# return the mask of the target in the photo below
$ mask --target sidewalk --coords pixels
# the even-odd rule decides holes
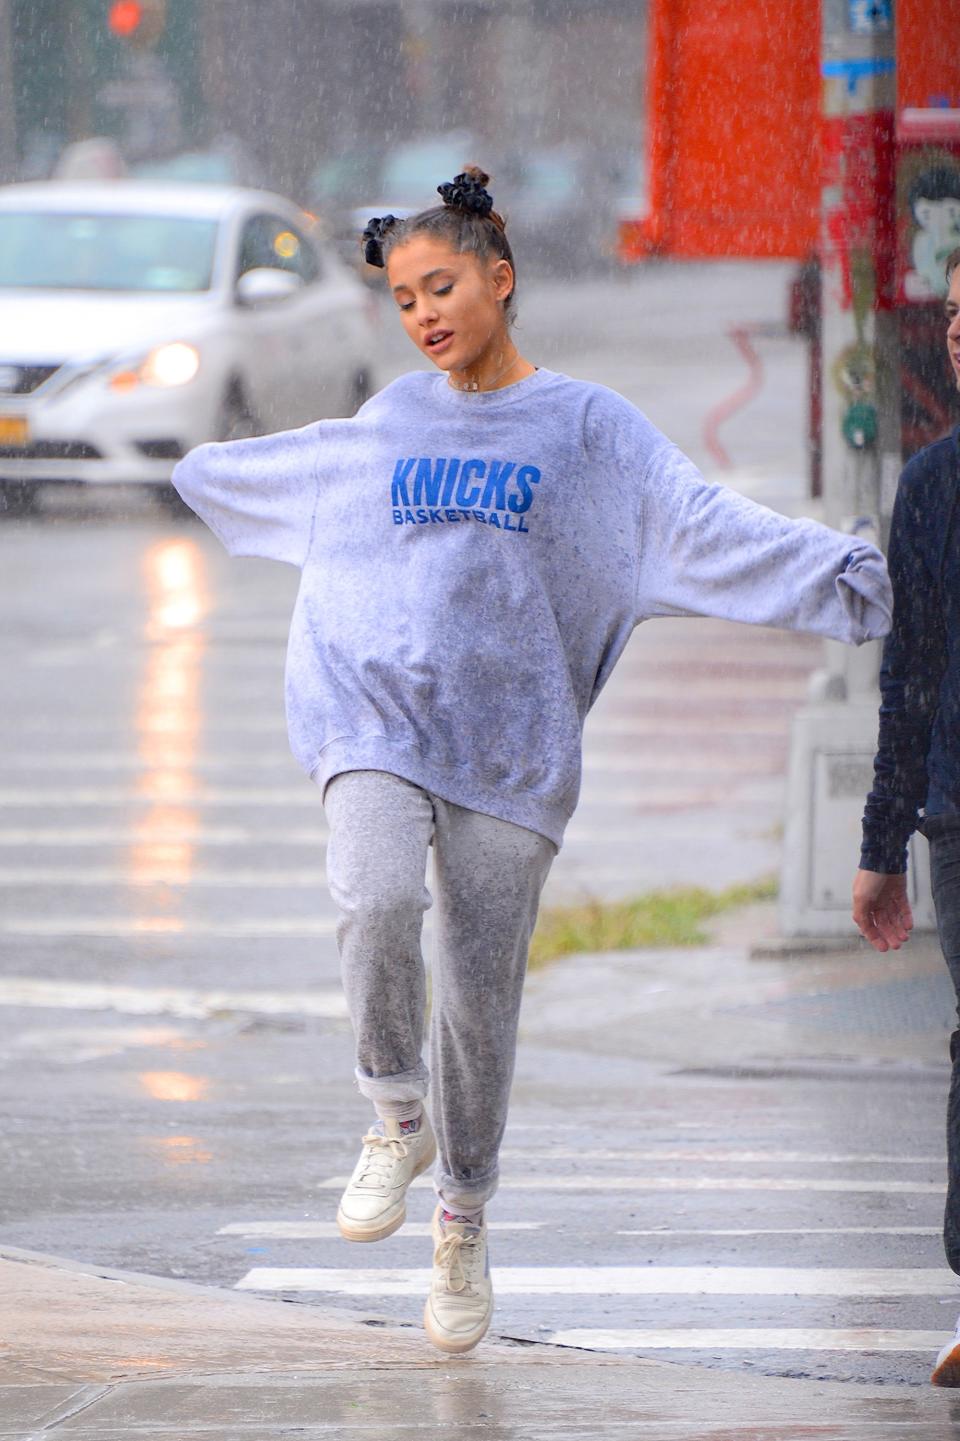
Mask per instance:
[[[106,1271],[0,1248],[0,1327],[9,1341],[0,1350],[0,1437],[7,1441],[54,1437],[227,1441],[295,1435],[341,1437],[359,1441],[406,1436],[464,1441],[515,1438],[671,1437],[698,1438],[825,1436],[836,1440],[871,1437],[947,1438],[955,1412],[951,1394],[904,1387],[856,1387],[715,1373],[653,1361],[609,1359],[562,1348],[489,1341],[471,1358],[443,1359],[407,1328],[347,1322],[341,1316],[128,1273]]]
[[[517,1438],[798,1436],[947,1438],[960,1422],[960,1407],[951,1393],[909,1386],[852,1386],[809,1380],[780,1380],[491,1337],[470,1358],[439,1357],[415,1327],[339,1312],[110,1270],[0,1246],[0,1439],[34,1441],[41,1436],[223,1441],[301,1435],[385,1441],[391,1437]],[[772,909],[759,907],[725,922],[710,946],[669,956],[675,985],[664,985],[664,954],[641,952],[574,958],[532,976],[525,1008],[523,1056],[536,1068],[538,1051],[573,1047],[588,1073],[590,1050],[620,1053],[620,1039],[643,1022],[646,1056],[653,1061],[691,1055],[699,1066],[874,1065],[943,1068],[943,1046],[948,1020],[941,961],[930,937],[891,957],[863,951],[794,959],[752,957],[743,939],[773,929]]]

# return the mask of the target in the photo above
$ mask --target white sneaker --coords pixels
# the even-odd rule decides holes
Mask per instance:
[[[473,1349],[486,1333],[492,1317],[494,1304],[487,1249],[487,1232],[485,1219],[479,1228],[455,1221],[442,1221],[443,1207],[438,1206],[433,1219],[432,1232],[435,1246],[433,1283],[425,1306],[424,1323],[428,1339],[441,1351],[452,1354],[462,1354]]]
[[[423,1111],[417,1132],[402,1131],[400,1121],[386,1119],[363,1136],[363,1150],[341,1199],[337,1214],[337,1224],[344,1239],[360,1242],[378,1241],[394,1233],[406,1219],[406,1192],[412,1180],[432,1164],[436,1155],[436,1142],[428,1117]]]
[[[960,1321],[958,1321],[954,1336],[940,1351],[931,1376],[931,1383],[936,1386],[956,1388],[960,1387]]]

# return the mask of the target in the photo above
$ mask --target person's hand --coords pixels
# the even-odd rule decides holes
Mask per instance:
[[[913,925],[912,913],[907,894],[907,874],[884,874],[861,869],[856,872],[853,888],[853,919],[863,936],[880,952],[899,949],[908,938]]]

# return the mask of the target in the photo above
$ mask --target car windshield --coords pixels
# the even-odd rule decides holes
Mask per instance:
[[[210,288],[217,228],[217,221],[190,217],[122,214],[35,212],[0,212],[0,287],[141,292],[199,292]]]

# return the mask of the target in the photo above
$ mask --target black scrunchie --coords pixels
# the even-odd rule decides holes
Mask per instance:
[[[454,181],[441,184],[437,189],[443,200],[444,205],[450,208],[462,210],[482,218],[488,216],[493,208],[493,201],[491,196],[479,181],[466,173],[455,176]]]
[[[385,263],[382,242],[387,233],[397,222],[397,217],[391,214],[381,217],[372,217],[363,232],[362,236],[365,260],[367,264],[380,268],[385,268]]]

